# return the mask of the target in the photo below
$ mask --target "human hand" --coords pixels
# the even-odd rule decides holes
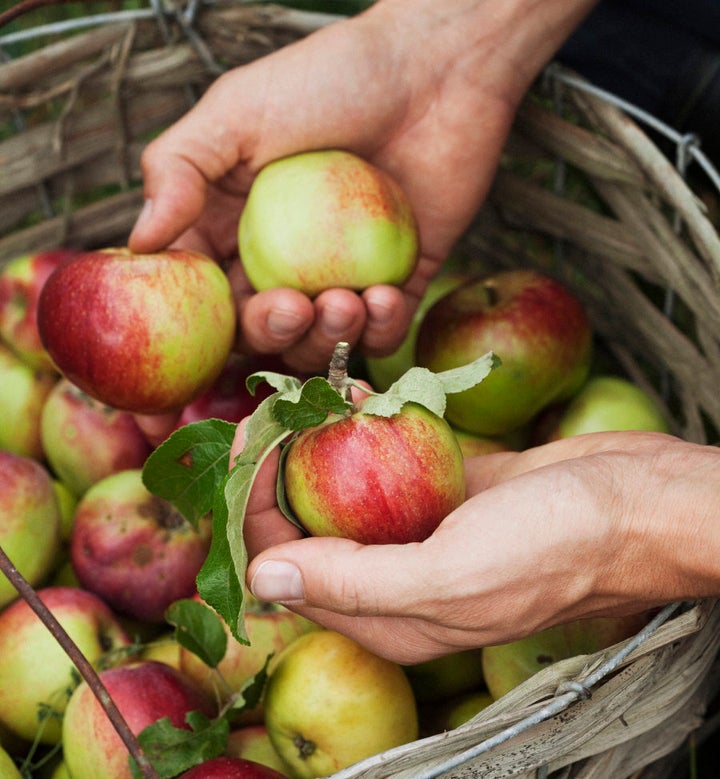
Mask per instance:
[[[276,458],[267,460],[253,488],[244,524],[250,562],[247,584],[259,599],[278,601],[325,626],[347,634],[380,655],[405,663],[413,663],[462,649],[506,642],[558,623],[590,616],[636,613],[665,602],[720,593],[720,534],[716,533],[719,449],[691,444],[664,434],[626,432],[593,434],[562,440],[521,452],[503,452],[467,460],[468,499],[424,543],[365,547],[340,538],[302,538],[297,528],[282,517],[275,501]],[[242,446],[242,425],[234,446],[235,454]]]
[[[129,246],[137,252],[155,251],[171,244],[199,250],[227,264],[239,310],[240,350],[283,353],[290,368],[308,370],[324,368],[336,342],[344,340],[370,356],[388,353],[401,343],[413,312],[428,283],[476,211],[488,189],[518,102],[539,70],[591,5],[591,0],[553,1],[544,3],[453,0],[439,5],[433,0],[383,0],[356,17],[333,24],[296,43],[220,77],[186,116],[150,144],[143,157],[146,205],[130,237]],[[372,286],[360,294],[338,289],[325,291],[312,300],[287,287],[254,294],[237,259],[237,224],[249,187],[260,168],[273,159],[305,150],[334,147],[354,151],[393,175],[409,196],[419,226],[421,255],[415,272],[403,287]]]

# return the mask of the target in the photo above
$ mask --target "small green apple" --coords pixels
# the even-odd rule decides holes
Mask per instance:
[[[508,442],[500,438],[475,434],[455,428],[454,431],[463,455],[465,458],[513,450]]]
[[[470,649],[457,652],[405,667],[417,701],[424,703],[430,701],[443,701],[461,693],[476,689],[485,683],[482,668],[482,649]]]
[[[7,751],[0,746],[0,776],[3,779],[23,779],[19,769]]]
[[[668,421],[662,409],[651,396],[634,383],[621,377],[606,375],[591,377],[564,409],[555,429],[549,436],[549,441],[586,433],[621,430],[639,430],[663,432],[669,432]]]
[[[239,251],[247,277],[257,291],[278,287],[293,287],[312,297],[327,288],[340,287],[358,290],[377,284],[401,285],[415,268],[418,252],[418,234],[410,204],[399,186],[388,174],[352,153],[331,149],[300,153],[275,160],[264,167],[253,182],[239,223],[238,234]]]
[[[428,309],[439,299],[468,280],[466,275],[459,273],[449,273],[436,276],[431,280],[413,316],[405,339],[395,352],[383,357],[367,357],[365,361],[369,379],[374,389],[379,392],[384,392],[408,370],[416,365],[415,348],[417,333],[423,318]]]
[[[401,666],[377,656],[347,637],[329,629],[306,634],[295,640],[280,654],[268,681],[265,697],[265,722],[272,742],[294,779],[310,779],[327,776],[367,757],[416,739],[418,734],[417,708],[410,684]]]
[[[577,620],[554,626],[513,642],[485,647],[482,658],[483,673],[487,687],[493,698],[497,699],[542,669],[560,660],[578,655],[591,654],[606,648],[635,634],[647,623],[647,615],[643,613],[621,617],[599,617]]]
[[[282,773],[287,772],[287,767],[270,740],[269,734],[265,725],[261,723],[237,728],[230,732],[225,754],[232,757],[239,757],[262,764]]]
[[[446,729],[451,730],[460,726],[465,723],[489,705],[495,701],[487,690],[480,690],[465,695],[455,702],[453,706],[447,714],[446,723]]]

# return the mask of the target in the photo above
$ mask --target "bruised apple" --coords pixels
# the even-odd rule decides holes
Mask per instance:
[[[579,390],[588,375],[592,353],[592,330],[582,305],[568,289],[553,278],[533,270],[517,269],[497,273],[458,288],[436,301],[426,314],[418,332],[416,347],[417,364],[436,372],[452,369],[467,363],[491,349],[502,362],[483,383],[447,397],[446,417],[453,426],[476,434],[493,436],[506,434],[521,427],[548,405],[571,397]]]
[[[340,287],[358,290],[377,284],[402,284],[414,269],[418,253],[417,228],[409,202],[398,184],[385,172],[352,153],[332,149],[305,152],[275,160],[264,167],[253,182],[239,224],[238,235],[239,251],[247,277],[257,291],[277,287],[292,287],[312,297],[327,288]]]
[[[445,420],[417,403],[405,403],[400,412],[388,417],[366,414],[360,409],[348,416],[330,414],[326,423],[302,431],[289,445],[284,460],[283,478],[286,498],[293,515],[311,535],[344,537],[365,544],[405,543],[421,541],[428,537],[445,517],[462,503],[465,497],[463,456],[453,431]]]
[[[123,247],[76,254],[57,267],[45,282],[38,304],[38,326],[41,340],[57,368],[73,383],[103,403],[118,409],[146,414],[178,411],[208,388],[219,375],[229,355],[235,336],[236,314],[228,278],[216,262],[202,254],[185,250],[168,250],[155,254],[139,255]]]

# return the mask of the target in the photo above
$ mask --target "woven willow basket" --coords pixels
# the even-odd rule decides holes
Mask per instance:
[[[584,301],[601,343],[631,378],[655,395],[668,411],[677,434],[692,441],[717,443],[720,429],[720,239],[700,200],[663,153],[621,106],[567,73],[551,67],[521,109],[490,197],[458,248],[473,267],[489,269],[533,265],[558,276]],[[90,248],[124,243],[141,205],[139,157],[146,140],[181,116],[222,69],[252,60],[336,20],[334,16],[228,1],[206,6],[195,2],[164,13],[157,3],[131,14],[94,18],[88,27],[66,31],[34,29],[33,36],[44,35],[40,48],[0,64],[0,165],[0,262],[25,252],[66,245]],[[509,777],[655,778],[677,776],[675,754],[691,732],[699,729],[720,680],[720,604],[705,602],[668,606],[641,634],[606,651],[553,664],[494,703],[462,728],[403,746],[336,774],[336,778]],[[720,187],[714,170],[688,139],[671,139],[682,153],[679,162],[707,174],[710,188]],[[0,51],[7,60],[21,35],[0,37]]]

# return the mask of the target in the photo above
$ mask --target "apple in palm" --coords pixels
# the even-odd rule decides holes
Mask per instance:
[[[398,184],[385,172],[352,153],[333,149],[304,152],[275,160],[262,169],[251,186],[238,228],[239,251],[247,277],[257,291],[281,286],[295,288],[312,297],[329,288],[340,287],[358,290],[377,284],[399,285],[408,278],[415,266],[418,252],[417,228],[409,202]]]
[[[294,778],[303,779],[327,776],[367,757],[416,739],[418,735],[417,707],[410,684],[401,666],[377,656],[342,634],[329,630],[309,633],[293,641],[278,657],[268,681],[265,696],[265,722],[272,742]]]
[[[0,412],[0,449],[40,460],[44,458],[41,436],[41,415],[44,404],[58,378],[56,373],[32,367],[4,345],[0,343]]]
[[[287,500],[294,515],[311,535],[346,537],[363,544],[406,543],[424,540],[435,530],[439,523],[465,499],[465,481],[462,454],[453,431],[444,419],[416,403],[406,403],[399,413],[386,417],[363,413],[361,408],[348,416],[330,415],[323,425],[305,429],[290,443],[284,462],[284,487]]]
[[[143,661],[106,669],[100,672],[101,680],[132,732],[136,735],[161,718],[167,717],[174,727],[189,729],[186,719],[188,712],[199,711],[209,718],[217,713],[207,697],[178,671],[164,663],[152,661]],[[131,779],[128,751],[87,683],[82,682],[72,694],[66,708],[62,726],[62,748],[68,770],[73,779]]]
[[[151,447],[131,413],[113,408],[92,397],[65,378],[61,378],[50,391],[43,406],[40,422],[42,447],[48,462],[59,479],[78,497],[85,493],[89,487],[103,478],[119,471],[141,468],[151,451]]]
[[[121,247],[77,254],[60,265],[45,282],[38,304],[38,327],[42,342],[56,365],[67,378],[90,395],[114,408],[145,414],[176,412],[207,389],[219,375],[235,340],[236,313],[227,274],[211,259],[193,251],[171,250],[145,256]]]
[[[236,757],[220,756],[204,762],[179,775],[179,779],[286,779],[286,774],[251,760]]]
[[[39,585],[50,573],[60,551],[60,512],[51,476],[45,467],[34,459],[20,456],[0,449],[0,545],[15,567],[34,586]],[[4,574],[0,573],[0,609],[18,597],[18,593]]]
[[[94,484],[78,502],[73,525],[69,556],[80,584],[101,597],[118,613],[147,623],[161,623],[168,606],[176,599],[192,596],[196,589],[195,579],[207,555],[210,541],[210,526],[208,518],[202,519],[197,530],[168,502],[150,493],[143,485],[141,469],[132,469],[113,474]]]
[[[573,293],[552,278],[532,270],[509,270],[492,275],[456,289],[438,300],[426,314],[418,332],[416,351],[417,364],[436,372],[459,367],[492,350],[502,362],[482,383],[470,389],[447,396],[446,417],[453,426],[477,434],[493,436],[506,434],[523,426],[549,404],[569,398],[577,392],[587,378],[592,355],[592,330],[584,309]]]
[[[49,275],[64,261],[78,252],[78,250],[61,248],[60,249],[30,253],[14,257],[4,264],[0,270],[0,338],[25,362],[35,368],[53,372],[56,370],[40,339],[37,324],[37,308],[41,291]]]
[[[61,732],[60,721],[73,685],[74,665],[48,629],[24,599],[18,599],[0,613],[0,721],[15,734],[31,742],[36,739],[41,743],[54,744],[60,742]],[[46,587],[38,591],[38,596],[68,634],[88,661],[95,664],[111,650],[131,645],[130,638],[106,603],[92,593],[73,587]],[[39,715],[42,706],[53,713],[41,720]]]
[[[641,430],[663,432],[669,432],[668,420],[663,410],[653,397],[631,381],[618,376],[600,375],[591,377],[575,396],[570,400],[561,413],[555,429],[548,435],[548,441],[586,433],[621,430]]]

